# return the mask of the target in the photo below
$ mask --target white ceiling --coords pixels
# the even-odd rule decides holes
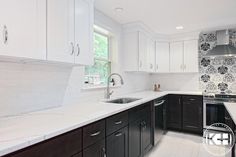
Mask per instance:
[[[157,33],[166,34],[173,34],[185,32],[197,31],[209,28],[215,28],[213,27],[236,25],[236,0],[95,0],[95,7],[106,15],[109,16],[116,21],[122,24],[138,21],[142,22],[152,29]],[[116,12],[115,8],[120,7],[124,8],[124,12]],[[184,30],[176,30],[175,27],[180,25],[184,26]]]

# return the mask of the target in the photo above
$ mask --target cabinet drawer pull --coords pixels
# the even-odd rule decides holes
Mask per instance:
[[[224,117],[225,120],[230,120],[232,119],[228,117]]]
[[[102,156],[100,157],[108,157],[106,156],[106,152],[105,148],[102,148]]]
[[[4,44],[6,45],[8,42],[8,30],[6,25],[4,25],[3,32],[3,36]]]
[[[158,106],[163,104],[165,101],[166,100],[163,100],[158,102],[153,106]]]
[[[191,98],[190,101],[195,101],[196,99]]]
[[[96,132],[92,134],[89,135],[92,137],[98,136],[101,132],[99,131],[97,132]]]
[[[124,134],[120,133],[115,134],[116,137],[122,136]]]
[[[74,53],[74,45],[72,41],[71,43],[70,43],[72,48],[71,53],[72,56]]]
[[[77,45],[77,50],[78,48],[77,56],[79,56],[80,52],[80,47],[78,43]]]
[[[119,121],[115,122],[115,126],[116,125],[122,124],[122,121]]]

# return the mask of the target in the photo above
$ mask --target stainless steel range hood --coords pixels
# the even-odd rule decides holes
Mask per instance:
[[[223,30],[215,32],[217,33],[217,43],[215,47],[213,49],[209,50],[207,54],[206,55],[206,56],[211,57],[221,56],[228,57],[232,56],[236,57],[236,48],[230,44],[229,37],[229,31],[227,30]]]

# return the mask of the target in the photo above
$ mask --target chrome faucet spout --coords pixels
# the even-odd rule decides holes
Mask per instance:
[[[113,73],[109,75],[107,81],[107,87],[105,97],[106,99],[110,99],[110,96],[114,93],[112,92],[114,91],[110,92],[110,80],[112,76],[118,76],[120,78],[120,82],[122,86],[124,83],[124,81],[121,75],[117,73]]]

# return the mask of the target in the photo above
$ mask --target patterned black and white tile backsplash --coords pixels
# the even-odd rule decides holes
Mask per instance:
[[[202,91],[211,92],[217,92],[236,93],[236,58],[232,57],[217,57],[213,58],[205,57],[205,54],[215,46],[216,46],[217,39],[216,35],[216,31],[213,32],[203,33],[200,34],[199,41],[199,61],[200,83],[200,87]],[[229,31],[230,35],[230,44],[234,45],[236,48],[236,29],[233,29]]]

